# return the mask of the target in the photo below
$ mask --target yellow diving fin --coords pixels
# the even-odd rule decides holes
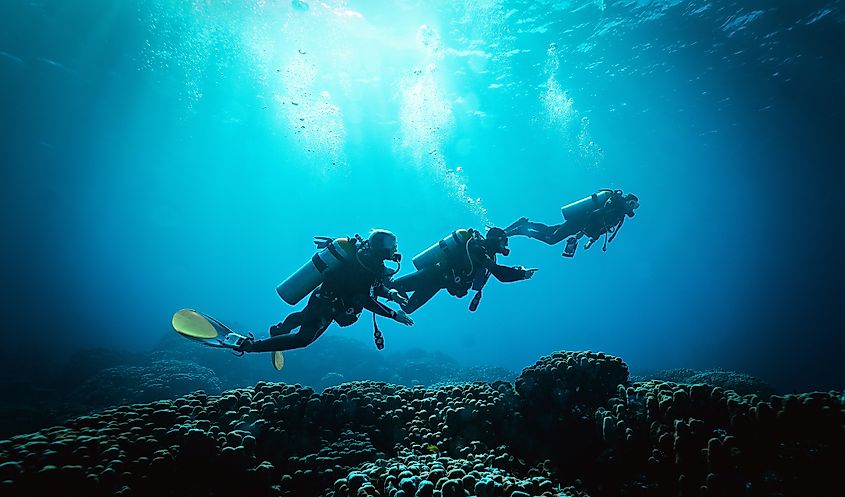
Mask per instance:
[[[282,351],[272,351],[272,360],[273,366],[277,371],[281,371],[284,366],[284,357]]]
[[[191,309],[183,309],[174,314],[172,320],[172,327],[178,333],[188,338],[197,339],[211,339],[215,338],[220,334],[216,328],[209,319],[196,311]]]
[[[245,340],[252,339],[251,335],[245,336],[234,332],[216,319],[192,309],[182,309],[174,314],[172,320],[172,327],[179,335],[211,347],[232,349],[241,354],[240,347]]]

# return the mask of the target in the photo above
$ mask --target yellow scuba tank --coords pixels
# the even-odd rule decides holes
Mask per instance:
[[[613,194],[613,191],[608,189],[602,189],[590,196],[566,205],[561,208],[562,214],[565,220],[582,219],[592,212],[605,206],[607,202]]]
[[[416,256],[412,260],[413,264],[417,270],[432,266],[447,259],[449,254],[458,253],[465,251],[466,244],[472,236],[471,230],[459,229],[444,238],[431,246]]]
[[[315,289],[323,282],[325,273],[338,268],[355,257],[356,249],[355,241],[345,238],[337,238],[328,243],[324,249],[314,254],[310,260],[276,287],[276,291],[283,300],[291,305],[295,305]]]

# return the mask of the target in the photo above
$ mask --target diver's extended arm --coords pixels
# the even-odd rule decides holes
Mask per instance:
[[[408,302],[408,297],[400,291],[392,287],[392,281],[389,280],[378,284],[373,287],[373,296],[377,298],[380,297],[399,304],[404,307]]]
[[[401,305],[406,305],[409,300],[396,289],[388,287],[389,283],[381,283],[373,287],[373,294],[377,297],[381,297],[400,304]]]
[[[487,267],[493,276],[501,282],[510,282],[519,281],[531,278],[538,269],[529,269],[519,266],[514,267],[506,266],[502,266],[494,263]]]
[[[524,280],[532,277],[536,269],[527,269],[521,266],[517,266],[513,267],[500,265],[496,263],[494,259],[484,254],[479,261],[480,266],[488,270],[495,278],[501,282],[511,282]]]
[[[362,301],[363,307],[375,314],[392,319],[394,316],[394,311],[380,302],[373,298],[367,298]]]
[[[369,298],[363,301],[363,306],[375,314],[392,319],[396,321],[409,326],[414,324],[413,320],[403,311],[399,310],[395,310],[388,307],[374,299]]]
[[[373,293],[376,297],[389,298],[389,289],[382,283],[373,286]]]

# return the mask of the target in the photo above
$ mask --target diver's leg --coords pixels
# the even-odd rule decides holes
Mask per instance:
[[[388,286],[403,293],[415,291],[430,284],[441,276],[439,268],[434,267],[427,267],[391,281]]]
[[[402,310],[408,314],[410,314],[426,303],[441,289],[440,285],[433,283],[414,291],[407,304],[402,306]]]
[[[287,350],[306,346],[315,340],[329,325],[332,321],[332,315],[333,309],[330,303],[321,298],[319,293],[315,291],[311,295],[305,307],[300,311],[292,313],[281,323],[270,328],[270,339],[258,340],[245,344],[242,351],[249,352],[259,352]],[[291,331],[297,327],[301,329],[295,334],[291,335]]]
[[[562,224],[550,226],[540,223],[532,222],[526,223],[525,236],[539,240],[550,245],[554,245],[560,242],[566,238],[579,232],[581,228],[571,221],[567,221]]]
[[[331,322],[330,318],[315,322],[311,322],[302,324],[298,332],[294,334],[288,334],[275,336],[267,339],[254,341],[251,345],[245,348],[244,351],[249,352],[264,352],[290,350],[305,347],[315,341],[328,327]]]
[[[404,294],[408,292],[413,292],[407,304],[401,306],[406,313],[410,314],[430,300],[439,290],[443,288],[443,281],[444,275],[440,267],[431,266],[402,277],[392,282],[391,286]]]
[[[276,336],[288,334],[294,329],[302,325],[304,311],[297,311],[289,315],[281,322],[270,327],[270,336]]]
[[[559,225],[549,226],[542,223],[528,221],[527,218],[522,218],[507,228],[505,233],[509,236],[524,236],[542,241],[549,244],[555,244],[553,235]]]
[[[554,226],[554,230],[548,235],[546,243],[552,244],[556,244],[565,239],[578,233],[582,230],[581,224],[570,220],[558,225]]]

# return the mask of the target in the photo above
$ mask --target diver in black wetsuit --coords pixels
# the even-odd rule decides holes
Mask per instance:
[[[462,237],[453,250],[449,250],[444,242],[440,242],[443,252],[439,261],[428,265],[411,274],[396,279],[389,283],[390,287],[403,293],[413,292],[407,303],[400,303],[403,310],[410,314],[426,303],[441,289],[446,289],[450,294],[459,298],[465,297],[470,289],[477,290],[469,309],[475,312],[481,297],[481,290],[491,274],[501,282],[512,282],[531,278],[537,269],[504,266],[496,264],[496,254],[509,255],[507,236],[501,228],[489,228],[486,238],[474,230],[459,230],[468,237],[465,242]],[[458,241],[457,232],[452,235]]]
[[[604,189],[591,196],[568,205],[562,208],[565,223],[551,226],[521,218],[505,229],[505,233],[509,236],[521,235],[539,240],[551,245],[556,244],[569,237],[562,255],[566,257],[573,257],[577,248],[577,241],[585,235],[590,239],[585,248],[589,248],[604,235],[606,239],[602,250],[606,250],[607,243],[613,240],[622,226],[626,217],[633,217],[639,205],[639,199],[633,194],[623,195],[623,191]]]
[[[305,347],[318,339],[334,320],[343,328],[355,323],[364,309],[409,326],[413,325],[413,321],[404,311],[391,309],[378,301],[379,296],[402,304],[408,301],[396,291],[388,289],[384,283],[391,277],[391,272],[384,266],[383,261],[390,260],[398,261],[396,238],[391,232],[376,229],[358,250],[357,256],[336,270],[327,272],[323,283],[313,291],[304,309],[288,315],[286,319],[270,328],[270,338],[259,340],[248,338],[235,350],[239,352],[263,352],[287,350]],[[382,348],[384,343],[380,333],[376,327],[376,345]],[[294,334],[290,334],[297,326],[300,330]]]

